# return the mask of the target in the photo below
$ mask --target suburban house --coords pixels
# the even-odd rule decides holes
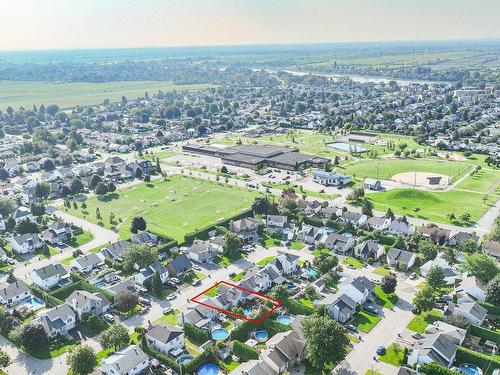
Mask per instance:
[[[167,281],[169,274],[167,269],[162,263],[158,262],[153,264],[152,264],[147,267],[140,269],[139,273],[134,276],[134,280],[141,286],[145,286],[154,275],[156,273],[158,273],[163,284]]]
[[[209,262],[213,260],[214,255],[215,255],[223,250],[221,247],[209,241],[205,241],[197,239],[195,239],[192,244],[189,248],[187,255],[189,259],[196,262],[201,263]]]
[[[301,363],[305,355],[305,341],[296,331],[292,330],[291,331],[281,332],[273,336],[266,342],[267,348],[261,352],[261,359],[272,369],[278,374],[280,374],[291,368],[296,364]]]
[[[100,254],[106,259],[117,260],[121,260],[123,257],[124,251],[132,244],[128,241],[124,240],[120,240],[120,241],[115,242],[108,245],[100,250]]]
[[[287,234],[291,232],[293,239],[293,230],[288,222],[287,216],[279,215],[268,215],[266,222],[266,229],[267,233],[272,234],[277,234],[282,235]]]
[[[460,231],[450,237],[447,243],[451,246],[459,246],[463,241],[467,240],[471,240],[475,242],[477,244],[480,238],[476,235],[477,234]]]
[[[391,223],[391,219],[384,217],[369,217],[365,224],[365,226],[371,230],[378,231],[383,231],[387,229]]]
[[[397,236],[401,236],[406,237],[412,234],[413,229],[411,225],[410,224],[403,221],[393,220],[387,229],[387,232],[392,235]]]
[[[145,231],[138,231],[138,233],[132,235],[131,240],[132,243],[140,245],[145,245],[156,246],[158,243],[158,236],[152,233]]]
[[[435,333],[427,336],[414,347],[409,354],[407,362],[411,366],[418,364],[429,364],[433,362],[448,368],[453,364],[458,346],[454,342],[447,334],[441,333]]]
[[[33,320],[31,324],[41,324],[46,332],[48,337],[53,338],[58,335],[63,334],[67,334],[71,329],[75,328],[76,324],[76,316],[72,309],[66,304],[62,304],[44,312],[41,316]]]
[[[363,185],[365,190],[370,190],[377,191],[381,190],[382,186],[381,185],[381,181],[377,179],[367,178],[366,178]]]
[[[299,264],[300,256],[278,250],[277,255],[273,263],[277,269],[281,274],[289,275],[295,272],[300,268]]]
[[[324,186],[333,186],[342,187],[352,182],[352,177],[338,173],[332,172],[317,171],[313,173],[313,181],[320,184]]]
[[[108,287],[107,290],[114,295],[117,295],[118,293],[125,292],[129,292],[138,295],[140,287],[132,280],[130,279],[126,279],[118,283]]]
[[[336,233],[332,233],[327,236],[325,243],[325,247],[336,252],[337,253],[345,255],[345,254],[349,253],[354,246],[355,242],[354,238],[351,236],[347,236],[340,234]]]
[[[375,284],[367,278],[363,276],[361,276],[354,279],[350,278],[346,278],[344,281],[339,284],[339,294],[345,294],[357,303],[361,305],[372,298],[372,294],[375,288]]]
[[[358,303],[351,298],[346,294],[343,293],[339,295],[330,294],[322,300],[318,300],[317,304],[326,306],[329,312],[331,317],[342,324],[347,322],[355,314]]]
[[[34,284],[45,290],[48,290],[52,288],[65,282],[70,280],[70,276],[64,267],[60,264],[50,264],[41,268],[33,270],[30,275],[32,280]]]
[[[442,254],[438,254],[435,259],[429,261],[423,264],[420,268],[422,276],[426,277],[432,267],[438,267],[442,269],[444,273],[445,277],[445,282],[447,285],[451,285],[455,284],[455,280],[460,277],[459,272],[455,271],[448,261],[443,258]]]
[[[169,262],[167,263],[166,268],[170,277],[176,277],[185,273],[191,270],[192,266],[192,264],[188,257],[185,255],[179,255],[173,259]]]
[[[87,313],[98,315],[105,313],[111,307],[111,303],[101,292],[91,293],[84,290],[74,290],[65,300],[66,304],[70,306],[76,313],[79,319],[82,319],[82,314]]]
[[[344,212],[338,219],[340,223],[345,224],[351,224],[355,227],[359,227],[365,224],[368,219],[369,218],[365,215],[360,213],[354,212]]]
[[[419,233],[420,233],[424,236],[430,239],[437,244],[443,245],[445,243],[449,240],[450,236],[450,230],[441,228],[437,226],[433,225],[430,225],[426,226],[422,226],[417,229]]]
[[[229,224],[229,229],[240,237],[244,243],[253,243],[258,242],[259,238],[258,233],[259,225],[260,225],[259,221],[253,218],[248,217],[238,220],[231,220]]]
[[[209,327],[212,323],[212,319],[216,317],[219,313],[214,309],[199,305],[187,307],[187,311],[181,313],[178,317],[178,325],[183,326],[185,322],[200,328]]]
[[[377,240],[367,240],[357,245],[354,249],[354,255],[360,259],[366,262],[370,257],[374,260],[380,259],[385,253],[384,248]]]
[[[17,226],[21,221],[26,220],[33,222],[34,221],[34,217],[30,211],[22,208],[18,208],[11,214],[11,218],[13,218]]]
[[[468,276],[463,278],[455,288],[455,293],[457,296],[458,301],[464,301],[467,299],[471,301],[476,301],[485,302],[486,298],[486,288],[479,279],[475,276]]]
[[[453,342],[457,345],[461,345],[465,339],[467,334],[467,329],[459,328],[453,325],[447,323],[443,321],[436,321],[428,325],[425,329],[425,333],[429,334],[442,333],[448,335],[452,342]]]
[[[145,335],[146,341],[147,339],[148,346],[158,351],[167,355],[171,352],[176,351],[181,351],[184,346],[184,332],[180,328],[174,327],[162,322],[158,324],[153,326],[149,329]]]
[[[15,236],[11,239],[12,250],[20,254],[25,254],[36,251],[42,248],[44,243],[37,234],[27,234],[29,233],[21,235]]]
[[[6,305],[8,307],[14,306],[23,300],[32,297],[31,291],[26,283],[20,280],[14,282],[10,284],[6,284],[0,285],[0,304]]]
[[[395,267],[402,269],[410,269],[414,264],[416,260],[416,254],[408,251],[394,248],[390,248],[386,255],[387,262],[390,266]]]
[[[483,252],[497,259],[498,260],[500,260],[500,242],[490,240],[488,241],[487,241],[482,244],[482,248]]]
[[[323,228],[319,228],[311,225],[306,224],[302,224],[302,229],[297,233],[298,240],[308,245],[317,245],[324,240],[325,236],[325,232]]]
[[[456,302],[458,303],[449,302],[447,307],[445,308],[444,317],[445,320],[452,315],[455,316],[460,316],[464,318],[471,324],[481,325],[486,317],[487,313],[487,309],[483,307],[476,302]]]
[[[82,255],[74,259],[71,263],[71,269],[75,269],[81,272],[90,272],[94,269],[104,264],[103,260],[98,254],[92,253]]]
[[[50,225],[49,225],[47,229],[41,233],[41,238],[46,242],[52,245],[61,246],[65,244],[70,241],[72,236],[71,232],[71,228],[66,222],[59,221],[55,223]]]
[[[101,361],[101,369],[104,374],[109,375],[135,375],[140,373],[149,367],[149,357],[143,352],[141,348],[136,345],[130,345],[120,349]]]

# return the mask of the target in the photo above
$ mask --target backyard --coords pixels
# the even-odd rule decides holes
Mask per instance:
[[[80,207],[76,209],[72,208],[67,211],[72,214],[108,228],[117,230],[121,238],[127,239],[131,236],[130,225],[134,216],[143,216],[147,224],[147,229],[159,234],[170,237],[182,242],[186,234],[232,216],[251,206],[253,200],[259,193],[247,189],[230,186],[184,176],[176,175],[166,179],[156,180],[150,183],[143,183],[136,186],[118,191],[103,198],[92,197],[86,201],[87,206],[85,210]],[[116,219],[111,224],[109,219],[111,212]],[[95,214],[98,206],[101,218]]]
[[[417,315],[408,323],[407,328],[411,331],[416,332],[422,334],[425,332],[425,328],[430,324],[438,320],[442,319],[443,314],[440,310],[434,309],[434,310]]]

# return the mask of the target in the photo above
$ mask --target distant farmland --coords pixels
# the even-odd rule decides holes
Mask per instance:
[[[146,90],[151,95],[155,93],[159,90],[166,91],[179,90],[197,90],[212,87],[208,84],[179,85],[166,81],[131,81],[96,83],[85,83],[81,82],[67,83],[56,83],[29,81],[0,81],[0,111],[10,106],[16,109],[22,106],[27,109],[35,105],[39,106],[43,104],[46,106],[50,104],[56,104],[63,109],[76,107],[78,105],[93,105],[102,103],[106,99],[113,101],[119,101],[123,95],[130,99],[143,96]]]

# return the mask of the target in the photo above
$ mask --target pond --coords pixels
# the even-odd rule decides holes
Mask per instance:
[[[330,143],[325,146],[336,149],[347,152],[361,153],[369,151],[369,149],[358,145],[342,142],[333,142],[335,143]]]

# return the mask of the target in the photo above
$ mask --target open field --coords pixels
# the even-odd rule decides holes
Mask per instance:
[[[424,191],[416,189],[396,189],[385,192],[375,193],[367,195],[368,199],[374,204],[374,210],[385,211],[389,208],[397,214],[403,215],[444,223],[451,223],[457,225],[464,225],[468,224],[459,220],[458,217],[467,212],[471,215],[471,223],[477,221],[498,200],[498,196],[490,195],[485,203],[483,200],[483,194],[478,194],[457,190],[452,190],[448,192],[436,192]],[[452,213],[458,218],[455,220],[450,220],[446,215]]]
[[[338,168],[339,171],[347,174],[353,176],[358,179],[371,178],[388,179],[397,174],[411,172],[423,172],[439,174],[451,176],[453,181],[459,178],[472,169],[472,166],[464,162],[439,160],[417,159],[393,159],[375,160],[363,160]]]
[[[102,222],[106,228],[116,227],[122,239],[129,238],[131,219],[136,216],[143,216],[147,223],[147,228],[157,233],[171,237],[179,241],[183,241],[184,235],[224,218],[232,216],[249,207],[258,193],[247,189],[234,187],[189,177],[177,175],[164,180],[157,180],[151,183],[145,183],[126,189],[120,190],[100,200],[96,197],[88,198],[86,213],[80,208],[68,210],[70,213],[95,223]],[[109,218],[110,212],[114,214],[118,222],[110,225]],[[99,207],[101,219],[96,218],[96,207]]]
[[[472,176],[470,176],[465,179],[459,184],[458,184],[457,188],[461,189],[470,190],[481,192],[486,192],[495,193],[495,188],[499,185],[500,179],[500,172],[492,169],[487,169],[483,168]]]
[[[165,81],[137,81],[94,83],[73,82],[69,83],[61,83],[26,81],[0,81],[0,111],[10,106],[16,109],[22,106],[25,108],[30,108],[34,105],[40,106],[42,103],[46,106],[50,104],[56,104],[63,109],[75,107],[78,105],[87,105],[100,104],[106,99],[113,101],[120,101],[122,96],[132,99],[143,96],[146,90],[152,95],[159,90],[166,91],[179,90],[196,90],[211,87],[211,85],[204,84],[184,85],[178,85]]]

